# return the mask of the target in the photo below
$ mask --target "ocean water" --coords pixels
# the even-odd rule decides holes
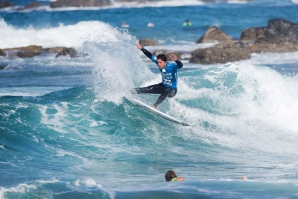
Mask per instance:
[[[196,40],[213,24],[219,27],[233,38],[239,38],[244,28],[266,26],[270,18],[282,18],[298,23],[298,5],[293,1],[270,1],[216,3],[206,4],[196,1],[172,1],[167,4],[152,3],[147,5],[128,4],[123,8],[119,5],[101,9],[72,8],[53,10],[48,6],[20,12],[13,9],[0,10],[0,49],[6,48],[33,45],[48,47],[62,46],[73,47],[89,56],[77,58],[63,57],[55,58],[54,54],[25,59],[0,56],[0,65],[7,65],[0,73],[0,198],[116,198],[284,198],[298,198],[298,89],[298,53],[275,53],[253,54],[251,59],[232,63],[208,65],[188,63],[187,59],[193,50],[210,46],[215,44],[195,44]],[[190,127],[180,126],[152,115],[132,104],[130,100],[135,98],[152,105],[158,97],[154,95],[131,95],[129,89],[161,82],[161,78],[156,68],[133,44],[144,37],[157,40],[161,45],[146,48],[150,50],[166,49],[182,52],[184,68],[179,71],[178,95],[161,103],[159,109],[190,124]],[[164,175],[170,169],[186,179],[182,182],[165,183]],[[186,18],[194,24],[189,28],[181,27]],[[27,1],[12,1],[19,5],[26,5]],[[129,28],[120,28],[123,21],[129,24]],[[147,28],[149,22],[154,23],[155,27]],[[247,176],[248,180],[242,181],[241,176]],[[48,5],[50,1],[41,1]]]

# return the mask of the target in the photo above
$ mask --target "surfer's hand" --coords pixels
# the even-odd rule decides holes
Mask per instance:
[[[177,59],[176,55],[172,54],[170,56],[173,61],[176,61]]]
[[[154,105],[153,104],[152,108],[156,109],[156,106]]]
[[[136,47],[141,50],[143,47],[143,46],[138,43],[135,43]]]

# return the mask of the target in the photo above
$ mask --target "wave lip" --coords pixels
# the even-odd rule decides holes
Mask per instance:
[[[59,46],[72,47],[78,47],[82,45],[86,40],[99,40],[104,41],[108,40],[110,41],[115,40],[115,30],[109,25],[105,23],[97,21],[82,21],[77,23],[73,25],[67,25],[61,24],[57,27],[41,28],[41,29],[30,26],[26,28],[21,28],[15,27],[5,22],[4,19],[0,19],[0,34],[7,39],[0,40],[0,48],[3,49],[3,48],[20,47],[34,45],[40,45],[44,47],[55,47]],[[99,33],[101,37],[97,37]]]

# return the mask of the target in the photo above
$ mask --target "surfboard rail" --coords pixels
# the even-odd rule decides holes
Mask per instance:
[[[133,99],[132,102],[136,105],[160,117],[172,122],[183,125],[184,126],[190,126],[190,125],[177,119],[162,112],[136,99]]]

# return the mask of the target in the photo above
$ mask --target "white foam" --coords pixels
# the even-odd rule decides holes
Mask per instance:
[[[93,179],[91,178],[87,178],[82,180],[77,180],[73,183],[77,186],[89,187],[101,188],[102,186],[101,184],[95,183],[97,182]]]
[[[0,48],[3,49],[3,48],[18,47],[33,45],[40,45],[44,47],[44,48],[49,47],[65,46],[66,47],[78,47],[82,45],[86,40],[90,41],[95,40],[103,42],[107,40],[110,41],[116,38],[113,36],[114,30],[110,25],[97,21],[87,21],[89,22],[81,21],[76,24],[72,25],[67,25],[61,24],[57,27],[43,28],[36,28],[31,26],[24,28],[17,28],[13,26],[8,24],[2,19],[0,19],[0,34],[7,39],[3,40],[0,40]],[[97,36],[101,36],[98,39]]]
[[[66,129],[65,128],[65,123],[67,119],[66,117],[67,115],[67,110],[66,103],[61,104],[63,105],[56,104],[52,106],[54,107],[41,106],[41,105],[38,107],[40,112],[42,116],[41,121],[43,124],[47,126],[47,128],[54,130],[57,132],[64,134],[70,132]],[[50,108],[57,110],[55,111],[58,111],[54,114],[47,114],[47,109]]]
[[[298,97],[298,76],[292,77],[284,76],[274,70],[267,67],[259,67],[246,63],[242,62],[212,69],[203,77],[215,86],[215,88],[198,87],[199,85],[194,85],[197,78],[202,78],[200,76],[187,80],[190,77],[180,78],[179,83],[179,91],[175,98],[169,100],[171,104],[171,112],[175,112],[186,121],[190,123],[194,126],[192,129],[207,142],[214,143],[215,139],[218,144],[238,149],[242,148],[278,154],[283,154],[292,155],[297,154],[297,145],[295,141],[298,139],[298,125],[296,121],[298,117],[298,106],[296,102]],[[189,107],[178,102],[190,100],[196,101],[196,99],[204,99],[205,103],[214,104],[213,110],[205,111],[195,107]],[[214,132],[210,129],[200,128],[200,121],[205,121],[215,126]],[[226,86],[227,83],[231,85]]]
[[[200,48],[206,48],[211,47],[217,44],[219,42],[209,43],[203,43],[197,44],[193,42],[179,41],[174,45],[169,45],[151,46],[146,46],[146,49],[151,51],[160,50],[175,51],[182,52],[180,51],[190,52]]]
[[[5,198],[5,194],[10,192],[17,193],[25,193],[30,189],[34,189],[38,188],[34,185],[23,184],[19,184],[19,185],[15,187],[7,188],[0,187],[0,198]]]
[[[41,184],[55,183],[59,182],[60,181],[55,178],[51,178],[53,179],[45,180],[37,180],[35,181]]]
[[[98,95],[98,100],[105,100],[112,101],[118,104],[122,102],[122,97],[130,95],[129,90],[135,87],[134,85],[144,81],[152,77],[152,73],[140,58],[140,51],[134,46],[135,38],[128,34],[125,30],[119,29],[115,29],[114,35],[117,41],[107,38],[105,42],[99,41],[85,42],[83,46],[84,51],[89,53],[94,66],[93,72],[97,78],[94,79],[95,90]]]
[[[171,7],[188,6],[195,6],[202,5],[206,4],[198,0],[183,0],[185,1],[177,0],[169,0],[167,1],[147,2],[143,4],[141,3],[136,2],[126,3],[115,3],[113,4],[113,8],[128,8],[139,7],[137,8],[144,7]]]
[[[90,125],[88,126],[90,127],[94,127],[104,125],[105,123],[105,125],[109,124],[103,121],[91,121]]]
[[[250,60],[246,60],[241,62],[241,63],[260,64],[280,64],[293,63],[297,63],[298,61],[298,52],[291,52],[287,53],[253,53]]]
[[[227,3],[234,4],[245,4],[249,2],[251,0],[244,1],[246,0],[228,0]]]

